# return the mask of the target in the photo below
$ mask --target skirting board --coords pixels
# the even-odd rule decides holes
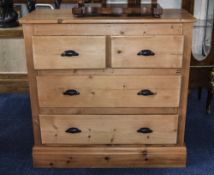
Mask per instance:
[[[14,73],[8,74],[1,74],[0,72],[0,93],[16,93],[20,92],[20,93],[24,92],[28,92],[29,84],[28,86],[27,74],[17,74],[19,73],[12,74]]]
[[[170,168],[186,167],[186,146],[180,147],[124,147],[120,146],[114,147],[115,146],[101,147],[53,147],[44,147],[34,146],[33,151],[33,163],[34,167],[39,168],[161,168],[172,167]]]

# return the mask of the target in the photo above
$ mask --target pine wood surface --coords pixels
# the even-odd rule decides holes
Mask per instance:
[[[38,76],[37,79],[38,92],[39,106],[42,107],[178,107],[180,99],[180,76],[75,76],[70,77],[68,76]],[[67,96],[62,93],[69,89],[73,89],[77,90],[81,94],[74,96]],[[148,89],[154,93],[154,95],[148,96],[143,96],[137,95],[140,90]]]
[[[111,56],[112,62],[112,67],[115,68],[181,68],[183,59],[183,46],[184,38],[181,36],[149,36],[145,37],[137,36],[128,36],[124,37],[118,36],[113,36],[111,38],[112,58]],[[155,54],[152,56],[139,56],[138,53],[142,50],[149,49]],[[161,44],[167,41],[164,45]]]
[[[40,115],[40,121],[42,137],[42,143],[45,144],[176,144],[177,140],[177,128],[178,116],[174,115],[157,116],[147,115],[149,116],[137,115],[73,115],[64,115],[60,116],[52,115]],[[82,131],[76,134],[66,133],[66,130],[73,127],[76,127]],[[152,130],[152,133],[145,134],[136,132],[141,128],[148,128]]]
[[[41,143],[41,138],[39,122],[39,112],[38,99],[37,90],[36,77],[37,73],[34,69],[33,65],[33,61],[32,42],[32,37],[33,27],[30,25],[24,25],[23,27],[25,43],[25,49],[27,61],[28,74],[29,88],[31,102],[32,118],[32,122],[34,138],[34,145],[40,145]]]
[[[102,75],[109,76],[116,75],[114,76],[121,75],[119,76],[126,75],[133,75],[138,76],[143,75],[141,76],[154,75],[160,75],[158,76],[165,75],[183,75],[183,73],[182,69],[169,69],[171,68],[163,69],[158,69],[160,68],[152,69],[145,68],[143,69],[127,69],[123,68],[117,69],[113,69],[109,67],[108,67],[104,69],[83,69],[61,70],[38,70],[38,75],[42,76],[49,75],[64,75],[68,76],[83,75]]]
[[[170,107],[172,108],[166,107],[142,107],[138,108],[136,107],[132,108],[128,107],[123,108],[109,107],[102,107],[104,108],[98,107],[89,107],[91,108],[83,107],[82,108],[80,107],[77,108],[73,107],[66,108],[61,107],[56,108],[54,107],[50,108],[46,107],[45,108],[41,107],[40,109],[40,113],[46,115],[50,114],[57,115],[66,115],[70,114],[77,115],[85,115],[83,114],[94,115],[98,114],[107,115],[141,115],[139,114],[149,115],[160,114],[158,115],[173,114],[178,114],[178,107]]]
[[[183,27],[185,40],[184,45],[185,50],[184,51],[183,71],[183,76],[181,90],[181,96],[180,107],[179,116],[180,114],[179,124],[178,141],[180,145],[182,145],[184,144],[184,140],[186,121],[187,102],[187,101],[189,90],[189,76],[190,66],[190,62],[192,47],[192,34],[193,24],[192,23],[186,24]]]
[[[49,36],[37,36],[32,38],[33,45],[34,65],[35,69],[79,69],[106,68],[106,60],[105,56],[106,52],[106,42],[104,36]],[[73,50],[80,55],[72,57],[61,56],[64,52],[68,50]]]
[[[193,17],[183,10],[165,10],[161,19],[141,18],[74,18],[68,10],[45,11],[38,10],[20,20],[23,24],[28,64],[35,144],[33,151],[33,159],[35,167],[147,167],[184,167],[186,163],[186,148],[184,142],[184,137],[188,88],[189,68],[191,49],[191,41]],[[104,59],[106,67],[98,69],[70,69],[69,65],[63,66],[58,69],[49,65],[49,69],[35,69],[34,63],[40,59],[35,57],[32,39],[37,37],[46,38],[71,38],[80,36],[84,38],[103,37],[105,41]],[[160,63],[153,63],[159,65],[155,69],[150,67],[142,69],[143,59],[140,67],[136,68],[137,62],[133,68],[131,60],[128,64],[117,69],[112,68],[114,54],[113,50],[119,45],[124,45],[121,41],[114,45],[110,38],[129,38],[136,37],[135,42],[141,37],[168,38],[170,44],[166,44],[166,39],[160,43],[158,48],[166,49],[164,53],[171,53],[172,62],[167,61],[168,67],[161,67]],[[129,139],[122,134],[132,135],[132,128],[139,127],[138,124],[148,123],[158,129],[172,128],[165,135],[167,137],[151,139],[151,145],[135,136]],[[86,128],[95,128],[100,132],[93,133],[94,138],[99,138],[91,143],[83,137],[81,140],[77,139],[70,141],[64,133],[64,129],[73,124],[73,122]],[[130,127],[126,132],[118,131],[119,138],[116,146],[111,144],[103,145],[108,143],[116,127],[121,128]],[[147,88],[158,93],[151,96],[137,96],[138,91]],[[76,89],[81,93],[76,96],[64,96],[63,92],[69,89]],[[137,43],[128,48],[134,53]],[[107,140],[101,136],[100,128],[104,128],[104,134]],[[180,56],[180,63],[174,56],[174,51]],[[90,43],[98,48],[103,44]],[[57,48],[55,43],[49,42],[48,47],[53,45]],[[56,133],[56,127],[59,135],[55,136],[49,133]],[[161,117],[154,121],[153,115]],[[118,122],[109,122],[118,117]],[[157,47],[152,41],[149,46]],[[133,40],[126,40],[127,45]],[[50,54],[43,52],[47,58]],[[87,129],[83,129],[83,136]],[[100,125],[105,121],[106,125]],[[75,147],[74,142],[79,143]],[[95,58],[91,57],[92,63]],[[78,45],[84,47],[83,43]],[[99,146],[94,143],[103,144]],[[107,132],[110,127],[111,132]],[[96,122],[100,124],[95,126]],[[176,42],[170,41],[175,39]],[[161,129],[158,134],[162,133]]]
[[[110,24],[112,23],[104,24],[96,23],[90,24],[86,23],[88,24],[80,23],[76,24],[71,23],[73,24],[65,24],[61,25],[55,24],[35,24],[34,29],[34,35],[45,36],[54,35],[58,36],[61,35],[75,36],[76,35],[86,36],[91,35],[89,36],[105,35],[109,35],[134,36],[139,35],[143,36],[148,35],[181,35],[182,33],[182,24],[172,23],[151,23],[147,24],[147,23],[140,24],[134,23],[135,27],[133,28],[132,24],[120,23]],[[96,33],[95,31],[96,28]]]
[[[194,18],[187,11],[179,9],[165,9],[163,15],[162,14],[161,18],[143,17],[106,17],[78,18],[74,17],[70,9],[54,10],[46,10],[48,9],[42,10],[41,9],[35,11],[24,17],[20,19],[20,23],[25,24],[68,24],[72,23],[77,24],[75,23],[82,24],[88,24],[93,23],[97,24],[102,23],[151,23],[186,23],[184,22],[190,23],[194,21]]]
[[[74,167],[85,168],[85,167],[90,168],[113,168],[111,167],[120,168],[140,168],[144,167],[151,168],[177,167],[181,168],[186,166],[186,147],[141,147],[143,146],[128,147],[122,146],[114,147],[110,146],[90,147],[54,147],[46,146],[34,147],[33,152],[33,163],[34,167],[38,167],[61,168],[70,168]]]

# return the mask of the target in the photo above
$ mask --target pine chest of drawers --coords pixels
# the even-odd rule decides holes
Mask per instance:
[[[34,136],[33,161],[34,167],[184,167],[186,163],[186,148],[184,142],[184,136],[187,100],[192,28],[194,18],[185,11],[181,10],[165,10],[162,18],[158,19],[132,17],[128,18],[121,17],[101,18],[73,18],[70,10],[38,10],[21,19],[23,25],[29,76]]]

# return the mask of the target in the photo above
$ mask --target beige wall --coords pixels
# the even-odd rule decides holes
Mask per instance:
[[[26,73],[26,63],[24,45],[24,40],[22,39],[0,39],[0,73]]]

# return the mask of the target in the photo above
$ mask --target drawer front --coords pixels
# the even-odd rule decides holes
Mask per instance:
[[[181,76],[38,76],[37,79],[38,95],[39,103],[40,107],[179,107],[180,94]]]
[[[106,52],[105,37],[103,36],[33,36],[32,43],[33,41],[33,55],[34,65],[35,69],[79,69],[100,68],[105,68],[105,62],[106,62],[105,58]]]
[[[158,115],[148,115],[150,116],[142,115],[68,115],[60,116],[40,115],[40,121],[42,140],[42,144],[176,144],[177,140],[178,115],[168,115],[164,116]]]
[[[116,36],[111,38],[112,56],[112,67],[115,68],[181,68],[182,66],[183,52],[184,36],[158,36],[136,37],[124,37]]]

